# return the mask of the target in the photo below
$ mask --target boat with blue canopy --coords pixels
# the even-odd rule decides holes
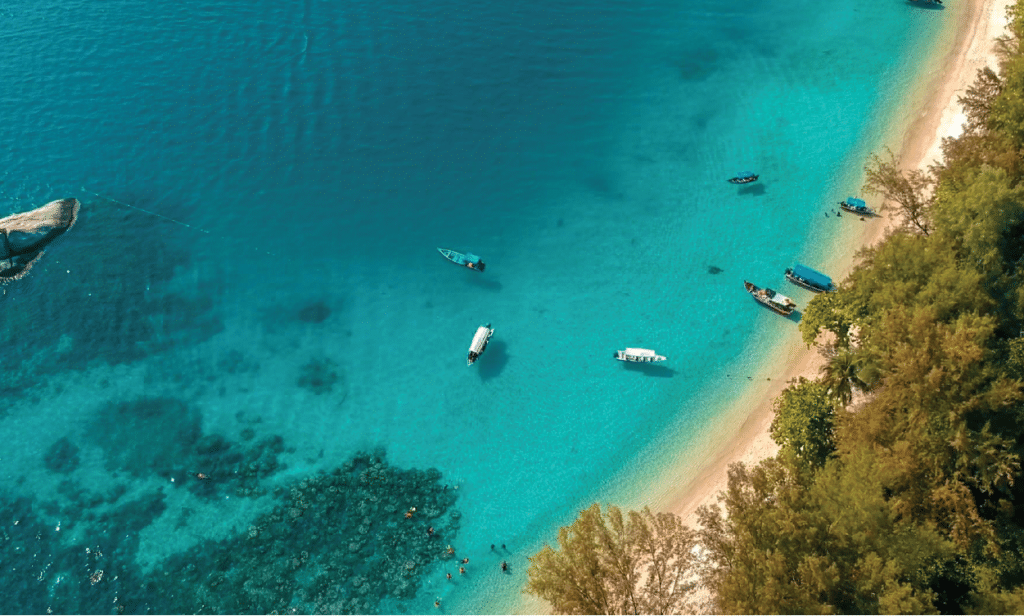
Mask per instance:
[[[785,275],[788,280],[793,283],[804,288],[817,293],[835,291],[836,287],[831,278],[822,273],[798,263],[792,268],[785,269]]]
[[[479,272],[483,272],[486,266],[480,257],[471,253],[461,253],[453,250],[438,248],[437,250],[448,260],[456,264]]]
[[[864,200],[852,197],[849,197],[844,201],[839,202],[840,209],[859,215],[866,216],[875,216],[876,214],[874,210],[867,206]]]
[[[754,172],[744,171],[739,173],[734,177],[729,179],[728,182],[735,184],[745,184],[753,182],[758,180],[759,175],[752,173]]]

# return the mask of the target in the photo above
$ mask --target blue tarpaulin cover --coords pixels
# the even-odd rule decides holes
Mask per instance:
[[[794,275],[824,289],[829,289],[833,286],[831,278],[813,269],[798,263],[793,269]]]
[[[848,197],[846,203],[852,207],[859,208],[865,208],[866,204],[864,200],[852,197]]]
[[[470,253],[465,253],[465,259],[471,263],[475,263],[479,262],[480,258],[480,257],[474,254]]]

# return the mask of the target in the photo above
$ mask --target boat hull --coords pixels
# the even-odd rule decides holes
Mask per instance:
[[[629,354],[620,350],[615,353],[615,359],[625,362],[632,363],[653,363],[666,361],[668,357],[655,354],[651,355],[641,355]]]
[[[787,273],[786,278],[792,283],[803,288],[816,293],[831,292],[835,290],[834,284],[831,288],[823,288],[812,284],[804,280],[789,273]]]
[[[840,209],[856,215],[872,217],[876,216],[876,212],[869,208],[859,208],[851,206],[845,202],[839,202]]]
[[[473,365],[479,358],[485,350],[490,339],[493,335],[494,331],[489,324],[478,328],[471,343],[467,357],[467,366]]]
[[[465,254],[452,250],[448,249],[436,248],[446,259],[455,264],[477,272],[483,272],[486,266],[483,261],[474,255],[471,256],[477,260],[475,261]]]
[[[761,305],[783,316],[790,316],[796,308],[796,305],[792,303],[784,304],[778,304],[771,301],[771,298],[777,295],[774,290],[767,288],[763,289],[749,282],[744,281],[745,288],[755,301]]]

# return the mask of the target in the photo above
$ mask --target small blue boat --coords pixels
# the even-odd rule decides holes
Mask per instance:
[[[862,216],[874,216],[876,215],[875,211],[868,207],[862,199],[851,197],[849,197],[844,201],[839,202],[840,209]]]
[[[753,173],[748,171],[738,173],[735,177],[729,179],[728,182],[735,184],[745,184],[754,182],[758,180],[759,176]]]
[[[813,269],[798,263],[792,268],[786,269],[785,275],[790,282],[816,293],[836,291],[836,287],[831,278]]]
[[[462,253],[447,249],[438,248],[437,250],[448,260],[458,265],[463,266],[478,272],[483,272],[486,266],[479,256],[471,253]]]

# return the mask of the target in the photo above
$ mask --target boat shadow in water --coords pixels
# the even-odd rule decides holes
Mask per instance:
[[[503,286],[499,281],[492,278],[487,278],[485,274],[476,274],[465,278],[468,285],[474,287],[491,291],[497,292],[502,290]]]
[[[669,378],[675,376],[676,371],[666,366],[655,363],[645,363],[621,362],[625,370],[644,374],[645,376],[654,377]]]
[[[929,10],[939,10],[937,11],[945,10],[945,6],[942,4],[936,3],[929,0],[907,0],[904,4],[915,8]]]
[[[766,194],[767,190],[766,185],[762,183],[751,184],[745,185],[738,189],[737,194],[741,195],[762,196]]]
[[[476,363],[478,367],[478,374],[483,383],[499,376],[504,369],[509,359],[507,351],[507,345],[504,341],[496,340],[492,340],[487,346],[486,352],[482,354]]]
[[[802,316],[802,312],[798,310],[794,310],[792,313],[785,317],[787,319],[795,323],[799,323]]]

